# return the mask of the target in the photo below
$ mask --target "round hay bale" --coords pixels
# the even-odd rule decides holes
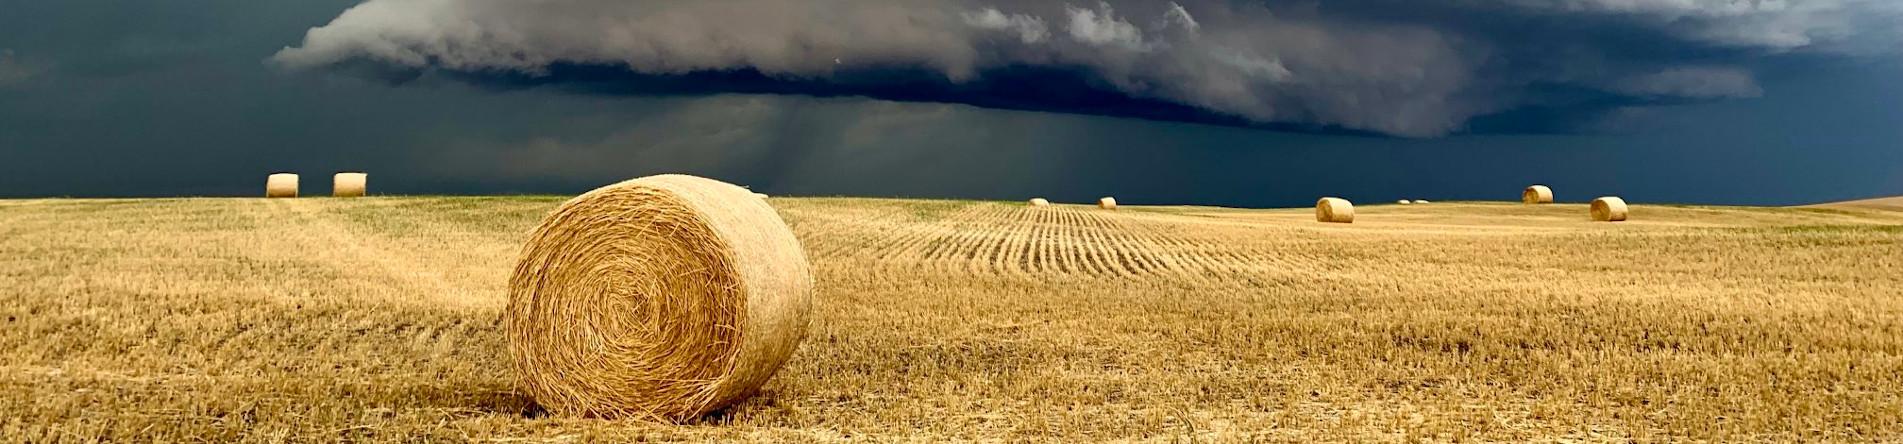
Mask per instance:
[[[299,196],[299,178],[297,174],[289,173],[278,173],[268,175],[266,189],[266,198],[294,198]]]
[[[1422,204],[1427,204],[1431,203],[1430,201],[1426,200],[1416,200],[1412,202],[1417,205]]]
[[[1316,217],[1319,222],[1332,223],[1352,223],[1355,215],[1354,208],[1351,202],[1345,199],[1330,197],[1323,197],[1316,203]]]
[[[1029,200],[1028,205],[1035,207],[1042,207],[1049,206],[1050,202],[1046,199],[1042,198],[1034,198]]]
[[[1410,205],[1414,202],[1413,201],[1402,199],[1395,202],[1399,205]]]
[[[1116,210],[1118,205],[1116,199],[1113,197],[1104,197],[1099,199],[1098,205],[1101,209],[1110,210]]]
[[[1622,198],[1610,196],[1595,198],[1591,203],[1590,210],[1593,220],[1605,222],[1617,222],[1627,220],[1629,210],[1627,205]]]
[[[530,234],[511,279],[505,321],[520,389],[553,414],[685,422],[749,397],[780,368],[806,335],[814,290],[812,271],[799,241],[773,208],[744,188],[709,179],[680,175],[662,175],[631,180],[593,190],[561,205]]]
[[[335,174],[333,178],[333,197],[364,197],[367,193],[367,174],[359,172],[341,172]]]
[[[1523,190],[1522,197],[1523,204],[1548,204],[1554,202],[1554,196],[1552,191],[1549,187],[1542,185],[1532,185]]]

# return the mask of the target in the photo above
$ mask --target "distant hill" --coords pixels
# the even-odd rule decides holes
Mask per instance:
[[[1857,200],[1808,205],[1805,207],[1826,208],[1845,208],[1872,209],[1896,211],[1903,211],[1903,196],[1895,196],[1891,197]]]

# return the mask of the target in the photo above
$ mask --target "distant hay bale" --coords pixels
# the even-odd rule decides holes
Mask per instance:
[[[335,174],[333,178],[333,197],[361,197],[367,195],[367,174],[358,172],[341,172]]]
[[[1345,199],[1330,197],[1323,197],[1316,203],[1316,217],[1319,222],[1332,223],[1352,223],[1355,215],[1354,208],[1351,202]]]
[[[1430,201],[1426,200],[1414,200],[1413,203],[1418,205],[1421,204],[1427,204],[1431,203]]]
[[[1549,187],[1542,185],[1532,185],[1523,190],[1522,198],[1523,204],[1548,204],[1554,202],[1554,195],[1552,191]]]
[[[1627,220],[1629,210],[1627,204],[1622,198],[1610,196],[1595,198],[1591,203],[1590,210],[1593,220],[1605,222],[1617,222]]]
[[[266,189],[266,198],[294,198],[299,196],[299,178],[297,174],[287,173],[278,173],[268,175]]]
[[[1415,202],[1409,200],[1403,199],[1402,200],[1398,200],[1396,203],[1399,205],[1410,205]]]
[[[1049,206],[1050,202],[1046,199],[1042,198],[1034,198],[1029,200],[1028,205],[1035,207],[1042,207]]]
[[[806,334],[814,289],[811,267],[798,239],[771,206],[744,188],[709,179],[680,175],[664,175],[635,179],[593,190],[561,205],[530,234],[510,281],[510,299],[504,317],[520,390],[552,413],[575,416],[685,421],[732,404],[751,395],[782,366]]]
[[[1098,205],[1101,209],[1112,210],[1116,210],[1118,206],[1116,199],[1113,197],[1104,197],[1099,199]]]

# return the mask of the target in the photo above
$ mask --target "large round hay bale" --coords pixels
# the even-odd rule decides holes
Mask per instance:
[[[636,179],[593,190],[561,205],[531,233],[511,278],[505,321],[521,390],[551,412],[564,415],[680,421],[696,418],[750,396],[781,367],[806,334],[814,289],[812,271],[799,241],[773,208],[744,188],[709,179],[680,175],[663,175]]]
[[[1610,196],[1596,198],[1592,201],[1590,207],[1591,215],[1594,221],[1613,222],[1625,221],[1628,217],[1628,206],[1622,198]]]
[[[1118,205],[1116,199],[1113,197],[1104,197],[1099,199],[1098,205],[1101,209],[1112,210],[1116,210]]]
[[[1355,215],[1354,208],[1351,202],[1345,199],[1330,197],[1323,197],[1316,203],[1316,217],[1319,222],[1334,223],[1352,223]]]
[[[1049,206],[1050,202],[1044,198],[1034,198],[1029,200],[1028,205],[1035,207],[1042,207]]]
[[[367,174],[359,172],[341,172],[335,174],[333,178],[333,197],[361,197],[367,195]]]
[[[1522,195],[1522,200],[1524,204],[1548,204],[1554,202],[1554,195],[1552,191],[1549,187],[1542,185],[1533,185],[1524,189]]]
[[[1414,202],[1410,200],[1403,199],[1397,201],[1396,204],[1401,205],[1410,205],[1414,203]]]
[[[278,173],[268,175],[266,189],[266,198],[294,198],[299,196],[299,178],[297,174],[289,173]]]

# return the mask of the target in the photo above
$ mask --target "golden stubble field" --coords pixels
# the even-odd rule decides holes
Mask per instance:
[[[1503,203],[1362,206],[1353,225],[1317,224],[1310,211],[1128,206],[1114,213],[1070,204],[1035,210],[1016,203],[845,199],[773,199],[814,260],[820,292],[810,337],[758,397],[692,425],[547,418],[513,390],[499,314],[520,240],[561,197],[402,197],[355,199],[0,200],[0,434],[7,441],[595,441],[634,438],[702,440],[977,440],[1434,441],[1817,440],[1903,440],[1903,213],[1867,208],[1825,209],[1635,206],[1628,224],[1591,223],[1583,205],[1525,206]]]

